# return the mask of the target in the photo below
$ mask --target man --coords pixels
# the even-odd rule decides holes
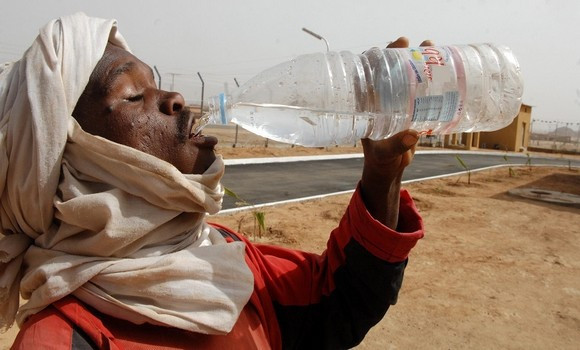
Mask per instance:
[[[365,159],[361,181],[339,226],[331,233],[326,251],[321,256],[270,246],[255,245],[225,227],[207,224],[204,215],[219,212],[223,192],[219,181],[225,169],[221,157],[214,155],[215,138],[191,133],[195,120],[186,112],[182,95],[157,89],[151,69],[130,53],[113,20],[94,19],[78,14],[50,22],[21,60],[0,71],[0,220],[3,237],[0,241],[0,319],[2,328],[11,326],[15,319],[22,328],[12,348],[21,349],[145,348],[150,349],[186,348],[207,349],[349,348],[356,345],[396,300],[409,252],[423,233],[422,222],[407,191],[400,191],[401,174],[411,160],[418,134],[408,130],[380,142],[363,140]],[[18,306],[19,291],[27,303]],[[408,45],[405,38],[390,45]]]

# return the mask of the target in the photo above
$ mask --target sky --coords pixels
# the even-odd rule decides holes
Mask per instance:
[[[39,28],[52,19],[80,11],[90,16],[117,19],[119,28],[135,55],[148,64],[157,68],[161,75],[162,88],[181,92],[188,102],[199,102],[201,98],[201,75],[205,83],[204,94],[206,98],[245,82],[263,70],[302,54],[325,51],[326,44],[301,30],[306,28],[325,37],[332,51],[346,50],[359,53],[373,46],[383,47],[400,36],[407,36],[415,47],[424,39],[430,39],[439,45],[463,44],[489,42],[509,46],[519,60],[524,81],[524,103],[533,107],[534,131],[573,124],[576,131],[580,128],[580,88],[580,0],[416,0],[410,1],[368,0],[284,0],[205,1],[115,0],[84,1],[80,0],[0,0],[0,63],[19,59],[38,34]]]

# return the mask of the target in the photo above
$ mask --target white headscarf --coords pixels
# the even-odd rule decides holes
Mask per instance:
[[[226,244],[219,233],[204,222],[205,214],[219,211],[223,194],[220,182],[225,166],[219,157],[203,175],[184,175],[170,164],[150,155],[84,132],[71,115],[73,110],[108,42],[128,50],[126,43],[117,30],[116,21],[90,18],[81,13],[49,22],[21,60],[0,68],[0,231],[4,236],[0,240],[0,328],[9,328],[16,318],[19,323],[64,296],[72,294],[104,313],[137,323],[149,322],[209,334],[227,333],[232,328],[253,290],[253,275],[245,263],[243,242]],[[19,307],[19,291],[27,303]]]

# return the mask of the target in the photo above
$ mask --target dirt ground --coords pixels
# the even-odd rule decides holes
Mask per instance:
[[[412,251],[398,303],[390,309],[385,318],[369,332],[359,349],[577,349],[580,342],[580,208],[520,198],[506,193],[511,189],[523,187],[553,190],[580,195],[580,172],[576,169],[535,167],[531,169],[520,167],[511,175],[507,168],[482,171],[471,175],[471,184],[467,184],[467,175],[415,183],[407,185],[424,219],[427,234]],[[212,216],[209,221],[222,223],[239,230],[255,241],[277,244],[313,252],[323,252],[328,234],[341,218],[350,195],[339,195],[317,200],[259,209],[265,213],[267,230],[260,238],[255,230],[251,212]],[[288,147],[244,148],[247,144],[233,148],[227,144],[221,146],[220,151],[227,158],[237,157],[360,152],[360,147],[316,149],[293,149]],[[7,349],[17,330],[14,326],[7,334],[0,335],[0,349]]]
[[[580,195],[580,172],[566,169],[534,168],[530,171],[526,168],[515,169],[515,176],[510,177],[507,168],[473,174],[468,186],[466,174],[460,178],[446,178],[407,185],[424,219],[427,234],[412,251],[399,301],[381,322],[373,328],[358,349],[578,349],[580,339],[580,208],[545,203],[512,196],[506,193],[512,188],[529,187],[566,192]],[[272,243],[312,252],[322,252],[329,232],[339,220],[349,200],[349,194],[319,200],[260,209],[266,214],[267,231],[260,239],[255,232],[252,213],[212,217],[211,221],[222,223],[236,229],[241,226],[241,231],[256,241]]]

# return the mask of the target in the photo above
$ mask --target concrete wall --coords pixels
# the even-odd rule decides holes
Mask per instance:
[[[525,151],[528,146],[530,138],[531,111],[533,107],[523,104],[518,115],[508,127],[492,132],[480,132],[480,147],[483,148],[497,149],[511,151]]]

